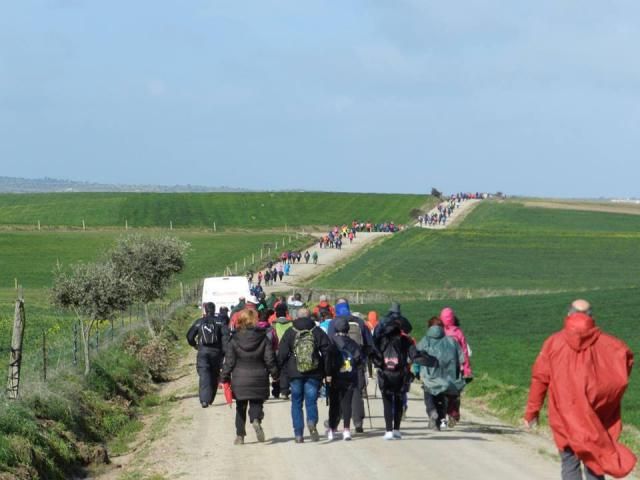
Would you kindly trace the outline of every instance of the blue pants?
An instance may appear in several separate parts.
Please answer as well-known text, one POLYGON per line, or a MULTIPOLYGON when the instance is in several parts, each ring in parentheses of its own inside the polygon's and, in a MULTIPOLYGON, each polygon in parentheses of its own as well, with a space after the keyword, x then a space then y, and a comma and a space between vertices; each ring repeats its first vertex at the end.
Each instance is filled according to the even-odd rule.
POLYGON ((307 423, 315 425, 318 423, 318 411, 317 402, 321 381, 316 378, 296 378, 290 379, 291 401, 291 410, 294 432, 294 436, 303 436, 304 428, 303 401, 304 401, 307 417, 307 423))

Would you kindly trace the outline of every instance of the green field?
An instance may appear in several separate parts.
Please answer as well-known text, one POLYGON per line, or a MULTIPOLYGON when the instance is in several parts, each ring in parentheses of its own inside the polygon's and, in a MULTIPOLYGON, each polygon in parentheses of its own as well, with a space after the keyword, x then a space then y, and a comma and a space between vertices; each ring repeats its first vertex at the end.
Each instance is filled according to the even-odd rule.
POLYGON ((172 193, 162 194, 140 193, 69 193, 12 195, 8 194, 0 195, 0 225, 26 225, 35 226, 39 220, 43 226, 81 227, 83 219, 89 228, 99 227, 124 226, 126 221, 132 227, 168 227, 171 221, 176 228, 187 227, 212 228, 214 221, 218 229, 231 228, 282 228, 286 225, 301 226, 341 224, 356 219, 362 221, 407 223, 410 219, 410 211, 426 204, 434 204, 433 198, 425 195, 326 193, 273 192, 269 193, 172 193))
MULTIPOLYGON (((426 321, 446 306, 454 308, 473 351, 472 366, 477 381, 470 385, 469 393, 476 396, 491 393, 499 393, 492 404, 514 419, 523 414, 532 366, 544 340, 551 334, 561 329, 570 302, 576 298, 583 297, 584 293, 554 294, 450 301, 416 302, 402 304, 402 311, 416 328, 412 334, 417 340, 424 334, 426 321), (515 390, 499 386, 516 386, 515 390)), ((592 303, 597 324, 605 331, 623 339, 634 352, 640 352, 640 337, 635 320, 640 309, 640 288, 590 292, 586 296, 592 303)), ((640 428, 640 384, 636 368, 624 401, 623 414, 624 420, 640 428)), ((389 305, 356 305, 353 309, 363 312, 373 309, 385 314, 389 305)))
POLYGON ((365 289, 398 292, 422 292, 441 289, 508 290, 569 290, 603 288, 622 288, 640 284, 640 217, 631 215, 549 210, 526 208, 517 205, 488 202, 480 205, 460 228, 441 231, 414 229, 389 239, 342 268, 316 280, 313 287, 322 288, 365 289), (609 230, 602 231, 605 224, 609 230))
MULTIPOLYGON (((48 289, 51 285, 54 269, 58 261, 64 266, 77 261, 96 261, 114 243, 121 233, 102 231, 95 232, 0 232, 0 352, 6 361, 9 355, 4 355, 4 349, 8 348, 11 333, 15 296, 15 278, 23 286, 27 313, 27 327, 25 333, 25 351, 39 353, 42 332, 46 331, 49 335, 52 359, 56 356, 56 341, 59 336, 69 337, 72 324, 71 315, 54 310, 50 305, 48 289)), ((283 238, 287 240, 287 249, 309 244, 309 237, 291 235, 291 244, 287 235, 272 233, 213 233, 174 231, 175 236, 189 242, 191 246, 187 256, 186 269, 175 279, 186 284, 210 275, 221 275, 226 266, 234 269, 237 261, 239 274, 243 274, 243 258, 250 262, 253 253, 258 263, 260 250, 263 244, 282 244, 283 238)), ((172 294, 178 295, 175 287, 172 294)))

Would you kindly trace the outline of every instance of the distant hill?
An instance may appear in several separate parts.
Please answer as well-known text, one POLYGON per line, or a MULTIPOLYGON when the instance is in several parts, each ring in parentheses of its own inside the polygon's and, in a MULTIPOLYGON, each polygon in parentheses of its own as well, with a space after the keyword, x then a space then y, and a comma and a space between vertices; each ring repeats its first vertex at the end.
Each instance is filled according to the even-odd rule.
POLYGON ((196 185, 175 185, 171 186, 161 185, 146 185, 104 184, 89 182, 83 182, 45 177, 40 179, 32 179, 0 176, 0 193, 42 193, 65 192, 153 192, 160 193, 183 192, 246 192, 251 191, 247 189, 227 187, 225 186, 211 187, 196 185))

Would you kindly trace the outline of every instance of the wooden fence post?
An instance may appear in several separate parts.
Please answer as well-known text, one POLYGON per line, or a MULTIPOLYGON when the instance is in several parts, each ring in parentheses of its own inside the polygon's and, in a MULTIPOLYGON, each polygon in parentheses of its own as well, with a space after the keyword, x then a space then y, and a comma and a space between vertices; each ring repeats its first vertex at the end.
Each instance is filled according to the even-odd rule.
POLYGON ((48 360, 47 355, 46 332, 46 331, 42 331, 42 345, 43 367, 43 381, 45 381, 46 383, 47 377, 47 364, 48 360))
POLYGON ((14 400, 19 397, 20 378, 23 342, 25 324, 26 316, 25 318, 24 300, 20 298, 16 300, 13 331, 10 354, 8 381, 7 389, 9 398, 14 400))
POLYGON ((83 231, 86 230, 85 220, 83 219, 82 221, 82 225, 83 231))
POLYGON ((73 365, 75 366, 77 365, 78 343, 78 325, 76 321, 74 321, 73 324, 73 365))

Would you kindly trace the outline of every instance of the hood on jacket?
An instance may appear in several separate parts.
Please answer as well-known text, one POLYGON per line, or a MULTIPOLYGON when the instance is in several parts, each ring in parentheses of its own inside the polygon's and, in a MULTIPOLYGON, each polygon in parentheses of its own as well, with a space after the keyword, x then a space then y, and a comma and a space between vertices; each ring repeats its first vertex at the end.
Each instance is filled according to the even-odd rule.
POLYGON ((295 329, 300 330, 310 330, 316 326, 315 322, 310 318, 308 317, 304 317, 302 318, 298 318, 294 320, 292 325, 295 329))
POLYGON ((335 330, 338 333, 347 333, 349 330, 349 319, 350 318, 341 316, 339 317, 338 317, 333 321, 335 330))
POLYGON ((593 318, 584 313, 573 313, 566 318, 564 323, 563 336, 568 345, 575 351, 582 351, 589 347, 597 340, 601 333, 600 329, 596 327, 593 318))
POLYGON ((349 305, 346 303, 340 303, 335 306, 336 317, 337 316, 350 316, 351 314, 349 305))
POLYGON ((240 349, 248 352, 256 350, 266 337, 266 330, 261 328, 249 328, 237 330, 233 338, 234 338, 237 344, 240 349))
POLYGON ((444 327, 450 327, 455 325, 455 314, 452 308, 448 307, 446 307, 441 311, 440 315, 440 319, 443 323, 444 327))
POLYGON ((437 325, 433 325, 427 330, 426 335, 427 337, 437 339, 443 338, 445 335, 444 329, 441 326, 437 325))
POLYGON ((389 313, 401 314, 401 305, 397 302, 393 301, 395 302, 392 302, 389 311, 389 313))

